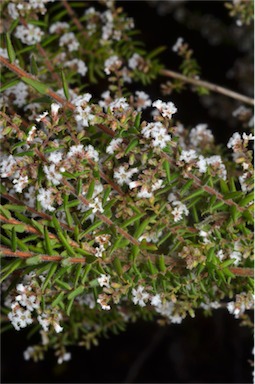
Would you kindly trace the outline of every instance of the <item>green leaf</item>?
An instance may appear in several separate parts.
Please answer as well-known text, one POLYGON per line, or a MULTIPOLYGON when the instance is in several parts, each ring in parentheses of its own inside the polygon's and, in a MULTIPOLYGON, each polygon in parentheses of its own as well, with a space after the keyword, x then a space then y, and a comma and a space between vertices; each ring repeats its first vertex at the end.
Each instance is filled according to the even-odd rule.
POLYGON ((68 300, 72 300, 77 296, 81 294, 85 289, 86 288, 82 285, 81 285, 68 295, 68 300))
POLYGON ((168 160, 165 159, 163 162, 163 167, 166 173, 166 176, 168 183, 171 183, 171 176, 170 165, 168 161, 168 160))
POLYGON ((121 225, 120 226, 121 228, 125 228, 132 224, 133 224, 144 216, 145 216, 146 213, 141 213, 137 215, 132 217, 126 221, 121 225))
POLYGON ((34 265, 32 266, 40 264, 42 262, 41 257, 41 255, 35 255, 37 256, 33 256, 26 259, 26 264, 29 265, 34 265))
POLYGON ((188 196, 181 200, 183 201, 187 201, 196 197, 203 195, 206 192, 202 189, 200 189, 196 191, 188 195, 188 196))
POLYGON ((131 151, 139 144, 139 140, 136 138, 134 138, 134 140, 133 138, 127 147, 125 151, 126 156, 130 151, 131 151))
POLYGON ((166 267, 164 257, 164 255, 160 255, 158 259, 159 263, 159 268, 161 272, 165 272, 166 271, 166 267))
POLYGON ((12 218, 11 217, 11 214, 8 209, 7 210, 4 206, 0 205, 0 209, 1 215, 2 213, 4 217, 8 219, 12 218))
POLYGON ((36 76, 38 75, 38 68, 33 54, 31 54, 30 59, 30 63, 31 73, 36 76))
POLYGON ((155 214, 151 216, 142 222, 139 226, 135 232, 133 236, 135 238, 139 238, 143 233, 146 228, 150 222, 153 222, 157 217, 157 215, 155 214))
POLYGON ((70 99, 69 90, 66 78, 63 70, 62 69, 61 74, 62 81, 64 93, 67 100, 69 100, 70 99))
POLYGON ((63 234, 62 232, 58 230, 57 233, 57 235, 61 243, 62 243, 66 250, 68 254, 73 255, 71 256, 77 257, 77 255, 75 251, 75 247, 74 249, 68 242, 68 236, 63 234))
POLYGON ((30 78, 22 77, 21 76, 21 80, 27 84, 31 86, 40 93, 45 95, 46 93, 47 95, 48 87, 48 86, 36 80, 30 78))
POLYGON ((6 40, 8 56, 10 61, 10 63, 14 63, 14 62, 16 58, 15 50, 14 49, 10 38, 10 34, 8 33, 6 33, 6 40))
POLYGON ((95 180, 93 179, 89 186, 86 196, 87 199, 91 199, 93 195, 95 187, 95 180))
POLYGON ((12 228, 11 243, 11 247, 13 252, 16 252, 17 248, 17 237, 16 232, 14 228, 12 228))
POLYGON ((50 239, 47 227, 45 225, 44 230, 44 237, 46 253, 50 255, 53 255, 53 249, 51 243, 51 239, 50 239))
POLYGON ((49 282, 51 278, 54 274, 56 270, 58 267, 58 263, 54 262, 50 262, 51 266, 45 280, 43 284, 42 290, 44 291, 49 283, 49 282))
POLYGON ((122 267, 121 262, 119 259, 119 258, 116 257, 113 262, 115 269, 118 275, 121 276, 123 275, 123 271, 122 267))
POLYGON ((13 225, 15 224, 3 224, 2 227, 3 229, 8 230, 13 230, 13 228, 16 232, 20 233, 23 233, 25 230, 25 226, 21 224, 13 225))
POLYGON ((71 290, 72 288, 69 284, 65 282, 58 279, 56 281, 55 279, 55 284, 61 288, 65 289, 66 290, 71 290))
POLYGON ((92 267, 92 264, 87 264, 84 269, 84 271, 81 281, 82 284, 84 284, 87 279, 87 277, 92 267))
POLYGON ((63 292, 64 291, 60 292, 56 298, 52 303, 51 305, 52 307, 56 307, 62 300, 64 296, 65 293, 63 292))
POLYGON ((6 84, 2 85, 2 87, 0 87, 0 93, 4 92, 7 89, 18 84, 20 81, 20 79, 16 79, 14 80, 13 80, 9 82, 6 84))

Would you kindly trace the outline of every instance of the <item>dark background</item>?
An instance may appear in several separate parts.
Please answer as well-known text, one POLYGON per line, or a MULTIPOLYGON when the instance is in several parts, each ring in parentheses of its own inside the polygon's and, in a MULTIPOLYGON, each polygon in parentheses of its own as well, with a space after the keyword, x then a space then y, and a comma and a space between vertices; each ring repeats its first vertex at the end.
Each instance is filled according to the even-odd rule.
MULTIPOLYGON (((2 336, 1 355, 2 367, 2 383, 9 383, 126 383, 248 383, 252 382, 251 367, 248 360, 253 360, 252 350, 253 342, 250 330, 245 327, 240 327, 239 322, 225 310, 216 310, 211 317, 205 317, 199 311, 195 319, 186 318, 181 325, 172 325, 163 328, 154 323, 140 322, 128 325, 126 332, 108 339, 102 339, 100 345, 89 351, 79 347, 71 347, 72 361, 58 366, 52 351, 47 354, 45 361, 37 363, 23 361, 23 352, 31 342, 26 339, 27 330, 6 332, 2 336)), ((167 67, 177 71, 180 60, 171 48, 180 35, 189 42, 202 69, 202 78, 240 92, 238 83, 225 75, 240 53, 233 45, 210 46, 199 30, 192 30, 176 21, 171 13, 164 16, 158 16, 155 7, 144 1, 119 1, 128 14, 134 17, 136 27, 142 31, 142 39, 150 50, 161 45, 167 45, 167 50, 160 56, 167 67)), ((234 121, 223 119, 220 114, 212 117, 207 108, 202 105, 199 97, 189 90, 179 95, 175 93, 168 98, 176 104, 179 112, 176 116, 190 128, 200 123, 208 123, 209 127, 214 133, 218 142, 226 143, 228 139, 236 129, 234 121)), ((232 22, 227 13, 222 1, 189 1, 187 7, 191 11, 214 15, 228 25, 232 22)), ((146 88, 138 87, 137 89, 147 91, 153 100, 161 97, 159 83, 146 88)), ((240 103, 226 99, 233 111, 240 103)))

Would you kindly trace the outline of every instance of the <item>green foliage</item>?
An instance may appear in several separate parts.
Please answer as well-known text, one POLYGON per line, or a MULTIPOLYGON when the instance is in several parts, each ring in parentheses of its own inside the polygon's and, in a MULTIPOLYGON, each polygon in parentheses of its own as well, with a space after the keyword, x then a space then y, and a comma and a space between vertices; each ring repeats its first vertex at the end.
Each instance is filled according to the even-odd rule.
MULTIPOLYGON (((80 15, 80 10, 88 4, 73 1, 69 6, 78 14, 70 17, 70 10, 60 2, 53 3, 43 17, 37 18, 35 10, 23 9, 21 16, 34 32, 28 41, 17 33, 18 27, 29 28, 10 17, 6 2, 1 6, 6 13, 6 24, 9 28, 2 48, 7 50, 8 62, 3 56, 3 109, 1 116, 4 157, 1 164, 3 202, 0 208, 1 230, 1 280, 7 287, 6 291, 13 306, 3 310, 13 318, 27 307, 19 297, 33 300, 31 335, 42 327, 49 340, 35 347, 33 359, 40 360, 48 347, 55 347, 57 356, 64 356, 66 346, 76 344, 90 348, 98 343, 99 337, 124 330, 128 321, 160 319, 166 323, 179 322, 187 316, 193 316, 200 307, 212 308, 215 303, 226 308, 226 301, 235 297, 235 307, 250 309, 252 287, 253 245, 252 230, 252 154, 248 146, 249 139, 242 138, 233 146, 235 160, 230 162, 226 149, 214 143, 211 133, 205 127, 202 133, 179 129, 174 119, 174 105, 158 100, 157 113, 149 122, 144 119, 144 103, 152 104, 148 97, 134 93, 128 82, 145 86, 158 79, 163 67, 159 58, 165 47, 147 52, 129 18, 112 3, 103 12, 100 7, 80 15), (113 21, 109 37, 104 37, 110 12, 113 21), (97 94, 97 83, 108 90, 104 97, 97 94), (69 24, 54 24, 69 19, 69 24), (68 43, 63 39, 70 32, 68 43)), ((200 75, 200 68, 187 44, 183 44, 178 52, 182 59, 181 70, 184 75, 193 79, 200 75)), ((185 88, 182 81, 169 86, 181 92, 185 88)), ((206 88, 196 87, 201 96, 207 93, 206 88)))

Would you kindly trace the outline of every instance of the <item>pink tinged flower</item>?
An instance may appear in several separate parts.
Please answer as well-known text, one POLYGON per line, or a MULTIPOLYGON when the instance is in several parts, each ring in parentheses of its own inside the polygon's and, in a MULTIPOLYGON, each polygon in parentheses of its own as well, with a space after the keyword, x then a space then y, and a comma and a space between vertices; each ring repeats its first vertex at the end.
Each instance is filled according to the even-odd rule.
POLYGON ((144 287, 140 285, 136 288, 138 289, 133 288, 132 290, 132 294, 133 296, 132 300, 136 306, 138 304, 142 307, 146 306, 146 302, 147 302, 149 298, 149 294, 146 292, 144 292, 144 287))

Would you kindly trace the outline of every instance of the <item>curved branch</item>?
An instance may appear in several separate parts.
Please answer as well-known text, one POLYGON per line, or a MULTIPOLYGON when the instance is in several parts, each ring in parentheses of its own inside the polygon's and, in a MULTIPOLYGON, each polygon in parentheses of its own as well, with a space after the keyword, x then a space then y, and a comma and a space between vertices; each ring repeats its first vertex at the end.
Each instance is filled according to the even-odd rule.
POLYGON ((216 92, 237 100, 241 101, 245 103, 253 106, 254 104, 254 99, 253 99, 249 97, 238 93, 221 86, 205 81, 189 77, 186 76, 171 70, 165 69, 163 69, 159 72, 164 76, 174 78, 184 81, 184 82, 192 84, 196 86, 200 86, 208 89, 214 92, 216 92))

